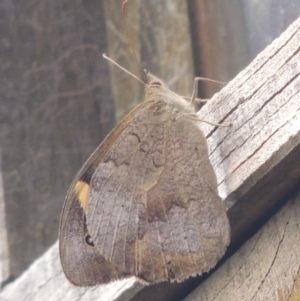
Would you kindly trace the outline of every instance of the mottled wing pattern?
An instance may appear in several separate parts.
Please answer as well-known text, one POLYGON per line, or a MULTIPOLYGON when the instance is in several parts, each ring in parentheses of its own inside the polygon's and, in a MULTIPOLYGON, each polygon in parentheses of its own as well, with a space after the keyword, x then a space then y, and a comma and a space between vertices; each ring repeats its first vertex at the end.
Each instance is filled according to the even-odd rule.
POLYGON ((87 227, 87 212, 90 188, 90 181, 97 167, 103 159, 103 157, 123 132, 125 128, 129 125, 137 111, 142 112, 147 111, 147 107, 151 105, 151 101, 147 103, 143 103, 134 109, 106 138, 86 162, 76 176, 71 185, 67 195, 62 213, 59 234, 59 247, 61 263, 65 274, 72 283, 79 286, 90 286, 102 283, 107 283, 113 280, 129 277, 123 271, 117 270, 113 264, 108 261, 99 253, 92 240, 87 227))
POLYGON ((84 212, 76 195, 73 195, 72 201, 67 203, 64 210, 65 216, 60 228, 60 253, 61 261, 64 272, 67 277, 74 285, 81 286, 92 286, 101 283, 107 283, 114 279, 118 279, 121 275, 119 275, 111 263, 110 263, 99 253, 91 246, 87 244, 88 234, 86 226, 86 217, 84 212))
POLYGON ((194 120, 184 117, 173 106, 159 99, 135 116, 105 154, 95 170, 90 183, 90 192, 87 213, 87 228, 94 244, 93 248, 115 267, 117 274, 134 275, 148 283, 164 281, 181 281, 192 275, 200 274, 212 268, 224 253, 229 243, 229 224, 224 204, 217 194, 217 182, 208 157, 205 138, 194 120))
POLYGON ((60 256, 64 272, 71 282, 80 286, 86 286, 109 282, 113 280, 134 276, 144 283, 153 283, 163 281, 181 281, 190 276, 202 273, 212 268, 224 253, 229 243, 230 228, 224 204, 217 194, 217 181, 208 157, 205 138, 195 123, 198 122, 183 115, 194 110, 180 97, 164 87, 162 83, 155 78, 151 78, 146 93, 146 101, 133 110, 108 136, 87 161, 74 179, 67 195, 62 215, 60 229, 60 256))

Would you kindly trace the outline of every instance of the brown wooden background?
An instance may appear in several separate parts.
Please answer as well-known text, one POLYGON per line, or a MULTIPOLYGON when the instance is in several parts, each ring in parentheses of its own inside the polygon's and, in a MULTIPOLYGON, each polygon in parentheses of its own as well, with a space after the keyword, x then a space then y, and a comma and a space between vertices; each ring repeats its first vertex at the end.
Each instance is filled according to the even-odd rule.
MULTIPOLYGON (((57 240, 60 213, 68 186, 81 165, 119 119, 138 102, 142 101, 143 87, 128 75, 102 59, 103 51, 129 70, 137 74, 137 70, 124 30, 121 14, 121 0, 83 0, 69 1, 45 0, 36 2, 12 0, 1 0, 0 7, 0 168, 0 281, 5 284, 19 275, 50 246, 57 240)), ((200 0, 167 0, 131 0, 128 6, 128 22, 132 28, 132 34, 142 66, 164 80, 175 92, 186 95, 191 93, 195 74, 227 82, 249 64, 259 52, 278 36, 300 15, 300 1, 200 0)), ((201 85, 200 97, 211 97, 216 87, 201 85)))

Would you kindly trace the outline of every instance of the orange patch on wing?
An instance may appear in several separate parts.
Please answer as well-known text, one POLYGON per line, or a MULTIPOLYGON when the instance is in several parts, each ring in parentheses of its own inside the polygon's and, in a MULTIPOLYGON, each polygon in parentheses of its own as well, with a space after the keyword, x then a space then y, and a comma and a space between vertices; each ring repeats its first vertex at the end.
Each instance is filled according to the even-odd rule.
POLYGON ((89 184, 86 183, 81 181, 78 181, 75 185, 74 189, 76 194, 77 195, 81 206, 85 213, 87 212, 88 200, 89 195, 90 191, 90 187, 89 184))

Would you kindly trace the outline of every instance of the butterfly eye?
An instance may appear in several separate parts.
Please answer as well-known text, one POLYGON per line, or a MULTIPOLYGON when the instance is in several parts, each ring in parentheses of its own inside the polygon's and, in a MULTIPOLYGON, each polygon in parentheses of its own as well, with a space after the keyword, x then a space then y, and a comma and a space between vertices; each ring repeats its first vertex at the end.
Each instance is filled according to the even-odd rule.
POLYGON ((91 236, 88 234, 85 236, 85 240, 86 244, 92 247, 94 247, 94 243, 91 236))
POLYGON ((162 83, 158 81, 154 81, 149 84, 152 86, 162 86, 162 83))

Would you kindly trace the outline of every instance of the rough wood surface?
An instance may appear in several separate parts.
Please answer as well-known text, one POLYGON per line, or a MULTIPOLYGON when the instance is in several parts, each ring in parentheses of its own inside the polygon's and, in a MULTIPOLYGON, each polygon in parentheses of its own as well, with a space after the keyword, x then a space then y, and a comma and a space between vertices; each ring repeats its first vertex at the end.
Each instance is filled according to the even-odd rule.
POLYGON ((7 231, 7 235, 9 274, 11 278, 19 276, 34 260, 40 256, 56 241, 61 211, 67 188, 79 168, 112 127, 114 123, 113 101, 109 83, 108 64, 101 56, 106 47, 106 39, 102 5, 102 1, 86 1, 48 0, 35 3, 28 1, 22 3, 17 0, 2 0, 0 4, 0 14, 1 18, 0 31, 2 39, 0 45, 0 93, 1 97, 0 109, 1 170, 3 177, 3 184, 5 208, 4 217, 0 222, 5 222, 5 228, 0 227, 0 231, 7 231))
MULTIPOLYGON (((190 12, 192 26, 191 27, 194 45, 195 61, 195 69, 197 75, 228 82, 239 72, 245 68, 255 57, 259 53, 276 38, 287 29, 287 27, 299 17, 300 13, 300 0, 281 1, 273 0, 258 1, 252 0, 216 0, 212 1, 204 0, 189 0, 190 12)), ((202 96, 210 97, 219 89, 214 85, 203 85, 207 94, 202 96)))
MULTIPOLYGON (((192 45, 189 27, 188 9, 186 1, 160 0, 145 1, 137 0, 131 0, 126 7, 127 22, 132 43, 136 51, 138 61, 141 65, 141 70, 145 69, 164 81, 168 84, 169 88, 182 95, 190 95, 192 91, 194 74, 192 51, 192 45)), ((121 12, 121 7, 123 0, 111 0, 109 1, 104 1, 105 15, 105 19, 107 31, 108 54, 111 58, 131 72, 138 76, 140 76, 137 64, 130 46, 124 25, 124 21, 121 12)), ((116 112, 116 117, 118 121, 127 113, 143 100, 144 92, 144 86, 122 70, 110 63, 110 72, 116 112)))
POLYGON ((221 128, 216 131, 210 126, 203 124, 203 128, 208 137, 208 142, 210 150, 210 158, 218 177, 220 194, 226 201, 231 219, 234 238, 256 220, 297 185, 300 174, 300 167, 297 163, 300 150, 300 103, 299 99, 300 83, 300 19, 298 19, 277 39, 268 47, 242 72, 226 87, 213 98, 214 104, 203 108, 200 112, 200 117, 216 122, 231 121, 233 125, 229 128, 221 128))
POLYGON ((70 300, 74 301, 79 300, 87 300, 91 301, 95 300, 108 301, 125 301, 130 300, 133 295, 142 287, 140 284, 136 283, 134 279, 130 279, 123 281, 116 282, 106 285, 89 288, 78 288, 69 283, 62 271, 58 251, 58 243, 55 243, 44 255, 33 263, 25 273, 12 283, 6 286, 0 294, 0 301, 6 301, 10 300, 13 301, 20 300, 24 301, 57 300, 70 300))
POLYGON ((279 212, 275 215, 246 243, 210 277, 201 285, 187 297, 183 301, 226 301, 230 300, 249 301, 300 301, 300 192, 298 191, 296 196, 292 197, 279 212))
MULTIPOLYGON (((240 74, 218 94, 211 101, 201 112, 200 118, 216 122, 230 121, 234 124, 229 128, 216 128, 202 123, 202 127, 207 136, 211 155, 210 156, 218 177, 220 193, 226 200, 232 225, 233 240, 241 236, 267 212, 296 188, 300 174, 299 161, 300 144, 299 97, 300 82, 299 78, 300 18, 289 27, 287 31, 264 51, 240 74)), ((16 300, 15 296, 21 292, 24 300, 30 295, 30 300, 40 300, 34 298, 43 287, 37 284, 36 280, 43 277, 46 269, 40 269, 32 266, 32 270, 24 273, 22 277, 6 287, 0 295, 0 299, 9 300, 16 300)), ((130 300, 180 300, 184 290, 193 282, 201 283, 201 279, 195 278, 180 284, 165 284, 143 288, 130 300)), ((52 274, 45 286, 56 283, 53 287, 53 293, 47 300, 57 300, 55 292, 66 284, 58 265, 55 274, 53 269, 52 274)), ((99 288, 80 289, 69 286, 64 291, 65 299, 74 300, 74 295, 79 300, 89 300, 86 295, 99 288)), ((40 260, 50 267, 59 260, 55 257, 47 259, 46 254, 40 260)), ((252 287, 254 294, 256 288, 252 287)))
MULTIPOLYGON (((300 52, 300 17, 277 39, 260 54, 254 61, 207 104, 199 113, 199 118, 214 122, 232 122, 232 128, 217 128, 204 123, 200 124, 206 135, 210 153, 210 158, 216 172, 219 184, 219 193, 226 202, 232 230, 232 243, 237 244, 242 243, 247 235, 264 222, 267 216, 299 185, 300 171, 300 100, 300 52)), ((132 300, 141 301, 148 297, 159 301, 170 300, 179 300, 189 291, 203 280, 205 276, 201 279, 190 279, 180 284, 171 284, 167 283, 143 289, 132 300)))

